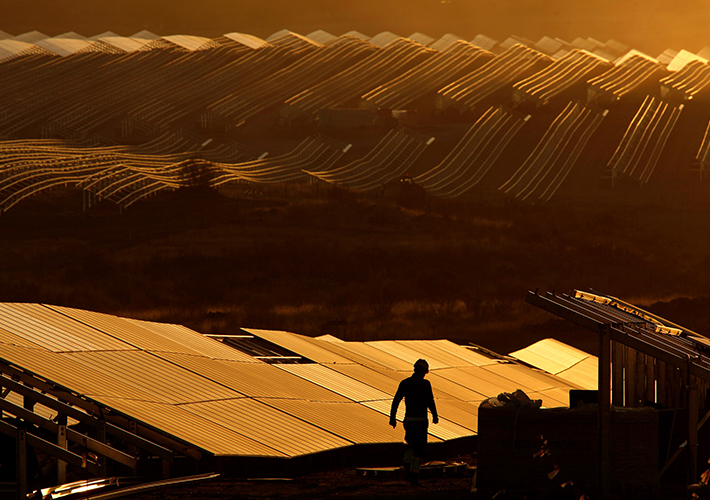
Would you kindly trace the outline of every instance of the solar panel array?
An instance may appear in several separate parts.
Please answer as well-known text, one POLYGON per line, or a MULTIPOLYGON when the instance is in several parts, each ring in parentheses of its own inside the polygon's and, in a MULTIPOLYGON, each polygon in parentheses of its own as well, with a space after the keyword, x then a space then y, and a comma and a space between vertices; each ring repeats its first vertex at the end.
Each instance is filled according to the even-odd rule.
MULTIPOLYGON (((375 190, 407 173, 432 195, 451 198, 492 186, 480 183, 483 178, 511 178, 517 170, 535 175, 528 188, 492 190, 537 203, 548 201, 574 172, 588 142, 606 127, 627 131, 593 146, 607 156, 596 176, 613 181, 624 177, 645 185, 663 164, 663 154, 679 126, 699 141, 710 120, 704 112, 682 113, 683 107, 702 100, 709 81, 708 52, 666 51, 654 59, 613 40, 543 38, 536 42, 517 36, 499 42, 481 34, 470 42, 450 33, 437 40, 419 32, 404 38, 389 31, 370 37, 354 31, 338 36, 320 30, 305 36, 283 29, 264 40, 244 33, 229 33, 213 39, 184 35, 160 36, 147 31, 124 37, 108 32, 89 38, 71 32, 52 38, 36 31, 17 36, 0 34, 0 83, 5 91, 0 110, 0 149, 9 153, 0 166, 0 213, 35 194, 60 185, 83 189, 91 203, 106 198, 125 208, 151 194, 185 185, 186 157, 217 178, 213 186, 231 182, 327 182, 358 191, 375 190), (264 116, 279 126, 321 124, 320 136, 299 137, 304 142, 290 153, 280 152, 274 162, 230 137, 264 116), (436 160, 421 154, 420 141, 412 141, 411 124, 434 124, 470 123, 436 160), (357 126, 373 126, 369 132, 380 135, 375 147, 358 159, 337 153, 360 139, 341 139, 357 126), (333 109, 360 111, 343 118, 346 128, 336 141, 321 134, 340 124, 323 121, 333 109), (382 128, 394 119, 407 128, 392 134, 382 128), (532 115, 534 126, 524 127, 523 117, 532 115), (136 158, 145 151, 156 159, 136 158), (540 140, 536 130, 548 130, 540 140)), ((707 139, 691 146, 701 173, 706 169, 707 139)))
POLYGON ((607 114, 592 107, 570 102, 558 116, 533 151, 508 181, 498 189, 510 193, 523 200, 533 200, 548 201, 554 194, 568 175, 589 139, 607 114))
MULTIPOLYGON (((476 434, 478 406, 485 398, 520 389, 547 406, 566 406, 570 389, 584 387, 578 383, 514 362, 511 358, 487 355, 445 340, 346 342, 331 338, 317 339, 282 331, 244 329, 244 333, 296 354, 307 362, 270 364, 222 342, 179 325, 149 322, 64 307, 38 304, 0 303, 0 369, 7 377, 21 373, 35 380, 97 404, 110 422, 117 415, 192 447, 217 456, 268 457, 296 457, 358 444, 402 442, 401 431, 388 426, 389 407, 399 382, 411 374, 414 360, 424 357, 430 362, 430 375, 441 419, 439 424, 429 426, 430 439, 433 443, 476 434)), ((397 417, 403 419, 403 407, 397 417)))

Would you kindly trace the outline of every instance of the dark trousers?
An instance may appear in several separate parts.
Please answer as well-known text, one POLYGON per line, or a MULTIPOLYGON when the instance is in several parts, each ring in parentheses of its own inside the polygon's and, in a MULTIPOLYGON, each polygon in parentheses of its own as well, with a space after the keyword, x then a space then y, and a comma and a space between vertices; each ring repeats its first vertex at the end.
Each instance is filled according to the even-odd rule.
POLYGON ((418 484, 418 478, 424 450, 427 443, 427 437, 428 421, 409 421, 405 420, 403 423, 405 431, 405 441, 409 445, 404 457, 404 468, 406 472, 408 481, 418 484))
POLYGON ((428 421, 408 421, 405 419, 403 423, 405 431, 405 441, 413 451, 415 456, 421 458, 425 447, 427 443, 428 425, 428 421))

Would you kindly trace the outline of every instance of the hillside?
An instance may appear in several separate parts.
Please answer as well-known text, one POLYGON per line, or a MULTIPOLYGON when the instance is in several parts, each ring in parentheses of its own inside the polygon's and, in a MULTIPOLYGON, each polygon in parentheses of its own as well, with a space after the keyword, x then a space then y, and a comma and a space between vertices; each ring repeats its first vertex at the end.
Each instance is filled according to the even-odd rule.
POLYGON ((153 320, 184 324, 203 332, 236 333, 239 327, 282 329, 315 336, 328 333, 352 340, 395 338, 447 338, 465 343, 470 342, 506 353, 551 335, 593 353, 596 348, 596 338, 522 302, 528 289, 564 291, 593 288, 657 311, 669 319, 702 333, 710 330, 703 306, 707 303, 707 250, 710 221, 707 207, 685 208, 669 202, 636 204, 565 200, 534 207, 509 201, 443 201, 407 198, 397 185, 384 195, 367 197, 336 189, 297 193, 297 187, 259 192, 245 189, 222 192, 189 187, 151 198, 122 214, 108 202, 83 213, 80 191, 56 190, 34 197, 0 217, 0 272, 3 277, 0 301, 46 302, 153 320))

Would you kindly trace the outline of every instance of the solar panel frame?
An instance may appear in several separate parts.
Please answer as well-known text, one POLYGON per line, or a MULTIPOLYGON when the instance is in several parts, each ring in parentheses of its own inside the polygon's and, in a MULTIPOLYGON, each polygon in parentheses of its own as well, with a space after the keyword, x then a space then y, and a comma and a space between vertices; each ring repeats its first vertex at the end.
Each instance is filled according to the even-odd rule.
POLYGON ((23 370, 40 376, 44 379, 75 392, 91 397, 105 396, 130 398, 149 401, 154 398, 149 393, 133 387, 116 377, 100 372, 69 358, 64 354, 59 354, 43 349, 32 349, 24 347, 0 344, 0 359, 4 360, 9 364, 19 367, 23 370))
POLYGON ((336 371, 332 370, 327 366, 315 364, 284 364, 276 366, 280 369, 295 375, 343 396, 353 401, 361 402, 363 401, 376 400, 391 397, 391 395, 348 376, 336 371))
MULTIPOLYGON (((423 351, 417 350, 417 346, 421 341, 373 341, 364 343, 368 345, 374 347, 399 358, 408 363, 411 370, 417 360, 426 356, 423 351)), ((450 367, 450 364, 438 359, 432 355, 431 349, 422 348, 430 354, 426 359, 429 364, 429 370, 450 367)))
POLYGON ((354 402, 342 403, 318 402, 311 402, 299 400, 271 399, 260 399, 263 403, 300 418, 356 444, 395 443, 400 442, 402 437, 400 429, 393 429, 383 417, 380 412, 354 402))
POLYGON ((102 397, 100 402, 138 421, 193 445, 217 456, 242 456, 287 458, 286 454, 278 450, 245 435, 232 426, 225 426, 215 420, 188 410, 187 405, 177 406, 172 404, 138 401, 127 399, 102 397))
POLYGON ((117 378, 147 393, 153 401, 177 404, 244 397, 245 395, 172 363, 150 353, 139 351, 112 351, 114 352, 68 353, 62 355, 92 369, 93 371, 117 378))
POLYGON ((263 403, 249 398, 215 401, 182 405, 180 408, 218 424, 228 429, 232 429, 253 440, 265 444, 290 457, 306 455, 352 445, 353 443, 263 403))
POLYGON ((232 348, 215 339, 209 337, 181 325, 155 322, 133 319, 127 320, 170 340, 184 346, 189 349, 201 355, 215 359, 220 359, 252 363, 260 363, 262 362, 247 354, 232 348))
POLYGON ((107 338, 95 330, 72 321, 64 321, 67 319, 37 304, 9 303, 0 303, 0 328, 8 331, 12 331, 26 339, 54 352, 118 349, 135 349, 130 345, 115 339, 107 338))
POLYGON ((160 357, 201 375, 215 382, 235 390, 249 397, 258 398, 274 398, 301 399, 314 401, 343 402, 350 400, 330 390, 284 370, 279 369, 278 365, 271 365, 266 363, 248 364, 238 362, 212 359, 176 353, 157 353, 160 357))
POLYGON ((155 333, 128 319, 106 314, 60 306, 52 305, 48 307, 75 320, 92 326, 110 336, 121 340, 139 349, 149 351, 172 352, 181 352, 187 354, 200 355, 198 351, 189 348, 164 336, 156 336, 155 333))
POLYGON ((561 381, 557 379, 553 376, 542 371, 532 370, 521 365, 509 363, 502 363, 497 365, 484 367, 483 369, 500 375, 510 380, 520 387, 526 387, 530 390, 537 392, 562 386, 567 384, 567 389, 579 389, 582 388, 570 382, 564 384, 560 384, 561 381))
POLYGON ((300 335, 283 331, 255 329, 251 328, 240 328, 245 332, 286 348, 301 355, 310 360, 323 364, 339 363, 348 364, 354 363, 353 361, 338 355, 331 351, 320 346, 315 339, 300 335))
POLYGON ((367 366, 375 367, 379 366, 396 371, 412 371, 413 365, 399 358, 365 343, 356 342, 330 343, 334 349, 344 349, 344 352, 352 352, 355 358, 363 359, 370 364, 367 366))

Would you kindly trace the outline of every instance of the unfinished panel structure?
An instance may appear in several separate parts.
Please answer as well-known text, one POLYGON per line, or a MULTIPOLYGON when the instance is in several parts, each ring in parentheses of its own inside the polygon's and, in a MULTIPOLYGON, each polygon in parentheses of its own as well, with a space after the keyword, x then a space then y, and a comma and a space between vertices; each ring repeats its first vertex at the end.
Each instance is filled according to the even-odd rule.
POLYGON ((599 334, 598 396, 599 414, 600 485, 609 488, 609 460, 611 428, 611 408, 652 408, 657 410, 662 425, 664 413, 669 416, 671 424, 665 430, 661 424, 659 436, 666 435, 659 454, 659 481, 673 468, 679 468, 679 457, 685 453, 687 481, 698 482, 698 459, 705 461, 710 450, 704 448, 699 458, 699 432, 710 416, 710 410, 701 415, 700 408, 707 408, 708 389, 710 385, 710 340, 706 337, 617 298, 596 292, 575 291, 571 294, 540 293, 528 292, 528 302, 599 334))

